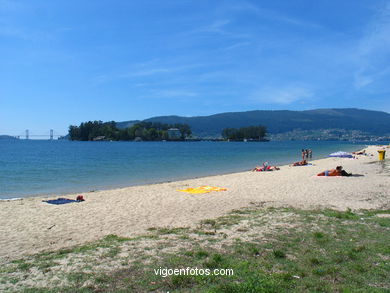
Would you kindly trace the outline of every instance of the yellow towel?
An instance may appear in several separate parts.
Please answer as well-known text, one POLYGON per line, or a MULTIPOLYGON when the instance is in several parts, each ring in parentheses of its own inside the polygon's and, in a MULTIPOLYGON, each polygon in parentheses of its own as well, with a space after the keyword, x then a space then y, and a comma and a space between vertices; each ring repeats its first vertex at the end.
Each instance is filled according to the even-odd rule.
POLYGON ((197 188, 189 188, 181 190, 177 190, 177 191, 190 193, 193 194, 199 194, 208 193, 212 191, 226 191, 227 189, 225 188, 209 186, 201 186, 197 188))
POLYGON ((197 188, 186 188, 188 189, 181 190, 177 190, 177 191, 190 193, 193 194, 197 194, 208 193, 212 191, 210 190, 205 190, 197 188))
POLYGON ((225 191, 228 189, 220 187, 206 186, 202 186, 198 188, 204 190, 219 191, 225 191))

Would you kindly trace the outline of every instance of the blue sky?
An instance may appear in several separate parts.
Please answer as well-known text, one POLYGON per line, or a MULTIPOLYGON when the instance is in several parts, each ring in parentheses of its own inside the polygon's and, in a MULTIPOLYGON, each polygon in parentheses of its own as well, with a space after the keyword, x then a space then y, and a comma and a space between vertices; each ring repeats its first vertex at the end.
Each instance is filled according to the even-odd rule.
POLYGON ((33 133, 48 133, 51 128, 58 133, 66 133, 69 125, 89 120, 118 121, 141 119, 162 115, 181 115, 185 116, 206 115, 224 112, 263 109, 282 109, 299 110, 335 107, 353 107, 390 112, 390 1, 354 0, 333 1, 329 0, 260 1, 152 0, 137 1, 117 0, 76 1, 36 0, 32 1, 0 0, 0 134, 21 134, 27 128, 33 133))

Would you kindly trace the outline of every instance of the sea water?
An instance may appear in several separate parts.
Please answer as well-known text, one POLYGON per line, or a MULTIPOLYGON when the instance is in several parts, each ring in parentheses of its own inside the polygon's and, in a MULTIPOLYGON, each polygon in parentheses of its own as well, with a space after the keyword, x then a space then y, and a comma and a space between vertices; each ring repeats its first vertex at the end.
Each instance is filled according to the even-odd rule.
POLYGON ((285 164, 301 160, 301 149, 309 148, 313 150, 313 159, 324 157, 332 152, 341 150, 350 151, 363 148, 366 143, 358 143, 319 141, 249 142, 210 142, 206 141, 198 142, 96 142, 25 140, 0 140, 0 199, 45 195, 73 193, 127 186, 154 183, 248 170, 266 161, 274 165, 285 164))

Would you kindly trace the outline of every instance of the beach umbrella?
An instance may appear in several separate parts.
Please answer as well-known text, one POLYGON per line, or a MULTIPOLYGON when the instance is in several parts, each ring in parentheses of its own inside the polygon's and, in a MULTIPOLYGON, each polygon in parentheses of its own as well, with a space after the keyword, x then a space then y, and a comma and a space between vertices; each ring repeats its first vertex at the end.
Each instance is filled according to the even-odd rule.
POLYGON ((332 153, 328 156, 330 157, 334 157, 349 158, 353 158, 353 155, 350 153, 345 152, 341 151, 339 151, 337 152, 332 153))

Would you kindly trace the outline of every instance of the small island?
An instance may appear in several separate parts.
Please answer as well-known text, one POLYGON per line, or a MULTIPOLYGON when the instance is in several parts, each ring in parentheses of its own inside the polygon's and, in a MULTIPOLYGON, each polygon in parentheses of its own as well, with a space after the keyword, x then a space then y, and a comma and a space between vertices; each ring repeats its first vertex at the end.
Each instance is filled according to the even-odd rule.
POLYGON ((193 137, 191 129, 188 124, 169 124, 157 122, 139 122, 125 128, 118 128, 116 121, 107 122, 97 121, 82 122, 79 126, 70 125, 69 130, 68 139, 74 141, 203 141, 201 140, 214 141, 270 141, 264 137, 267 135, 266 126, 252 126, 237 128, 227 128, 223 129, 219 138, 205 138, 193 137))
POLYGON ((0 135, 0 140, 17 140, 18 138, 14 136, 6 135, 0 135))
POLYGON ((190 127, 186 124, 169 124, 150 122, 140 122, 123 129, 118 128, 115 121, 108 122, 96 121, 88 121, 80 124, 80 126, 75 126, 71 125, 69 128, 69 140, 86 141, 165 141, 182 141, 190 137, 192 133, 190 127))

